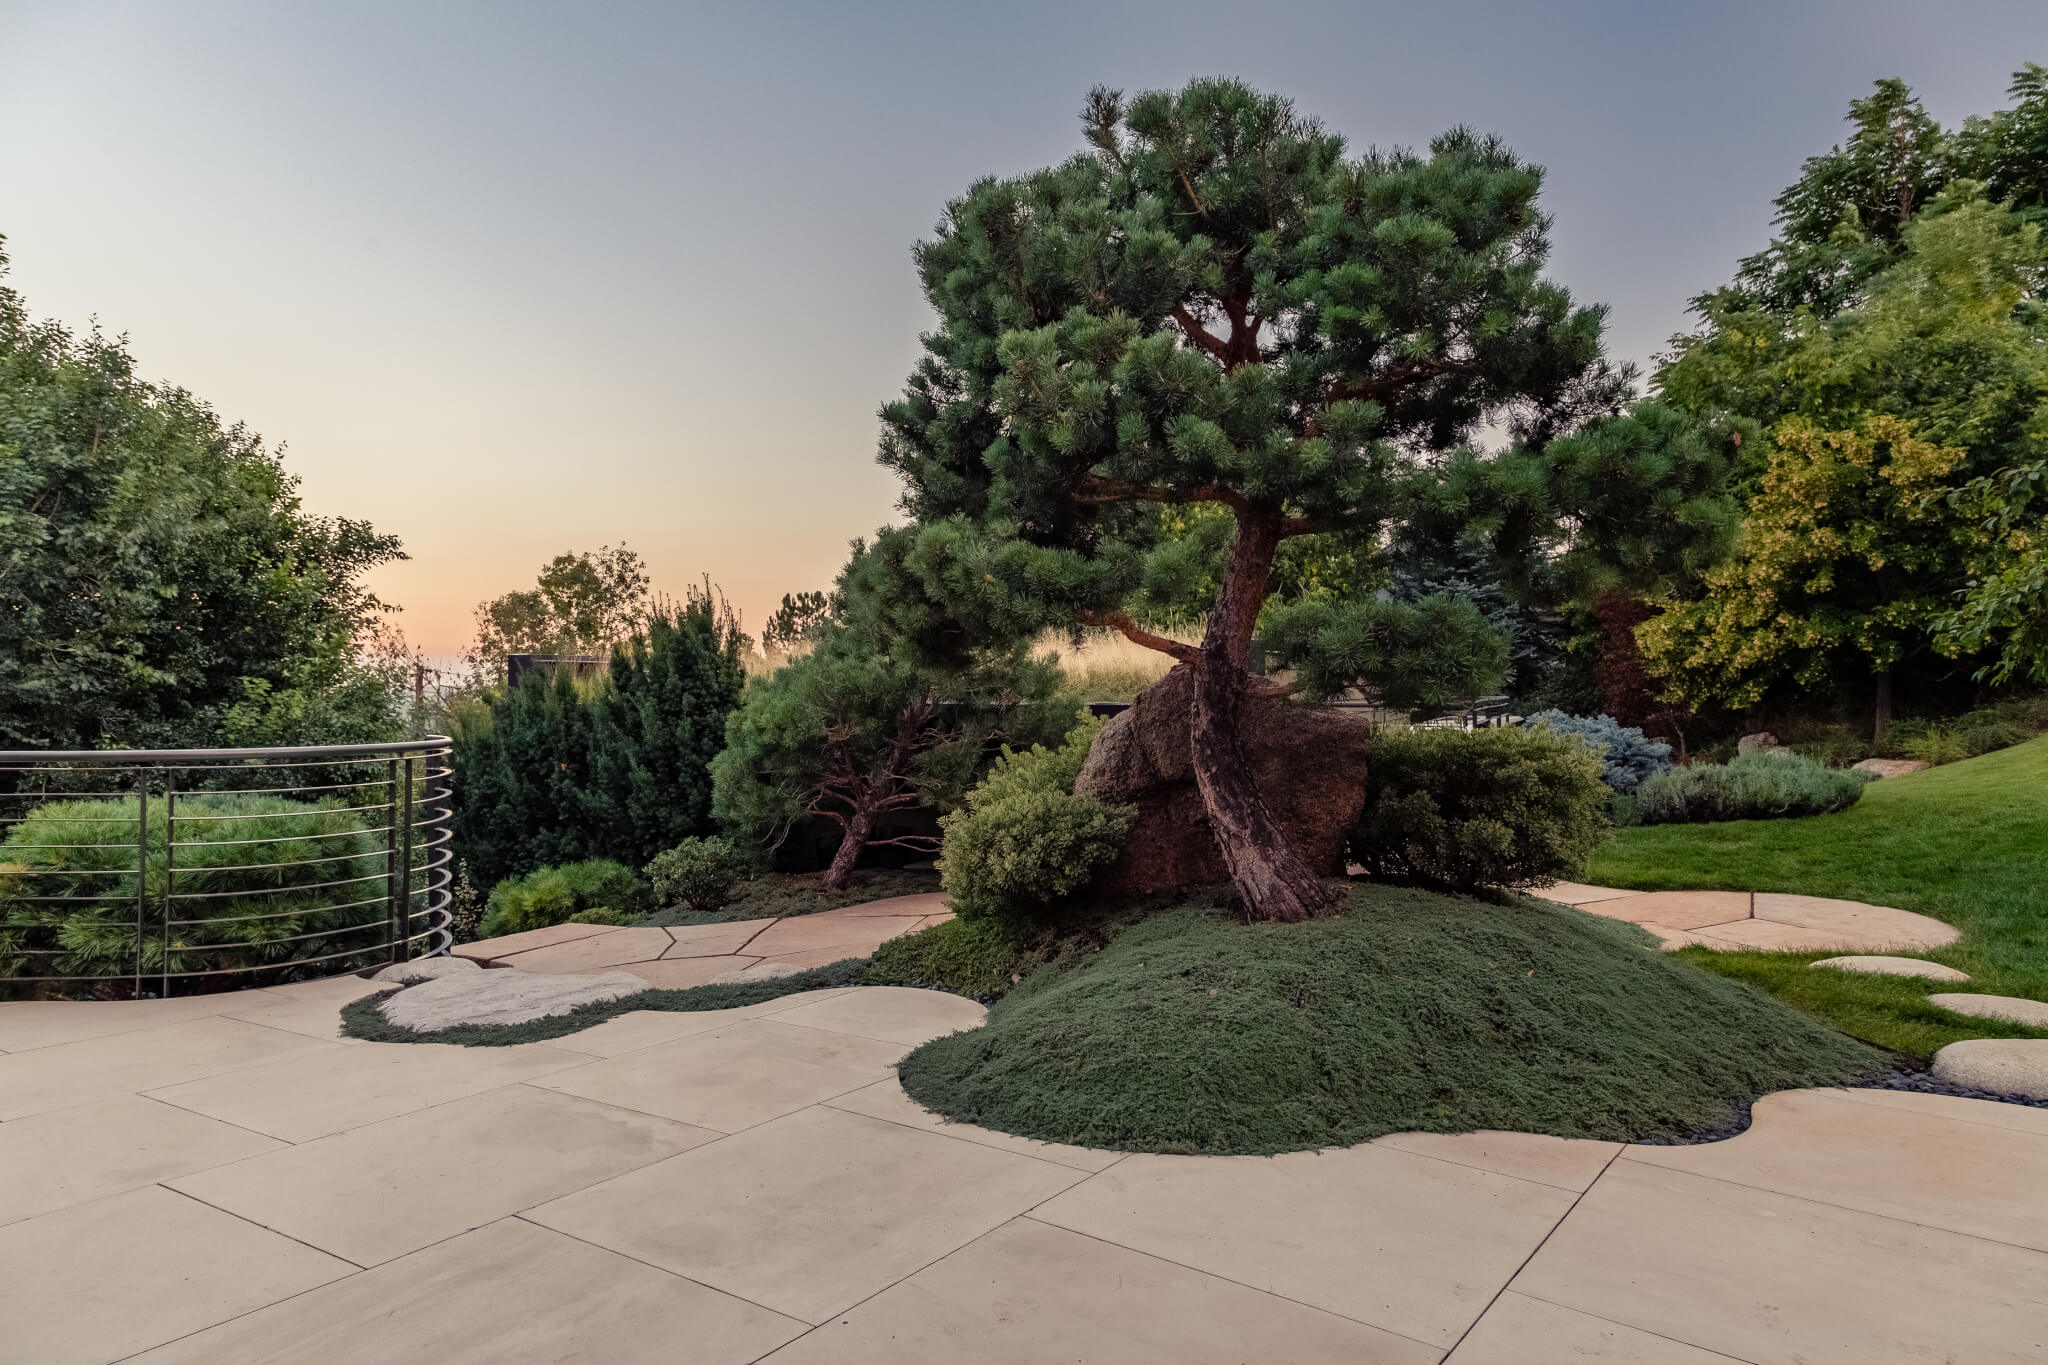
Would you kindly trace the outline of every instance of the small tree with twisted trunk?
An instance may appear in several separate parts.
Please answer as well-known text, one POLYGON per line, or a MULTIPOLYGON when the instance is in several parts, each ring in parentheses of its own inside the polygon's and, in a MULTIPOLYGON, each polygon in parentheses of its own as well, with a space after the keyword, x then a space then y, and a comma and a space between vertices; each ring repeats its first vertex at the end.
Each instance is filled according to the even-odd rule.
MULTIPOLYGON (((1464 600, 1268 602, 1277 551, 1290 538, 1327 534, 1373 544, 1404 523, 1480 522, 1490 535, 1580 553, 1573 496, 1591 491, 1610 515, 1617 494, 1667 486, 1683 423, 1652 423, 1631 439, 1605 438, 1560 461, 1561 437, 1618 412, 1627 382, 1601 362, 1601 315, 1542 277, 1547 224, 1535 205, 1542 174, 1495 141, 1459 129, 1436 140, 1428 153, 1346 155, 1344 142, 1275 97, 1216 79, 1130 100, 1098 89, 1083 114, 1089 150, 1050 170, 974 184, 916 252, 924 289, 940 320, 902 399, 884 409, 882 460, 907 480, 899 561, 963 646, 1081 624, 1107 625, 1193 671, 1191 737, 1196 779, 1226 866, 1251 915, 1298 921, 1329 905, 1333 893, 1284 838, 1240 748, 1238 715, 1247 697, 1289 689, 1317 698, 1355 685, 1422 704, 1496 686, 1505 653, 1479 613, 1464 600), (1184 645, 1141 627, 1146 609, 1168 604, 1190 571, 1189 543, 1160 536, 1160 506, 1196 502, 1226 509, 1233 526, 1219 559, 1199 566, 1218 585, 1202 640, 1184 645), (1248 671, 1255 631, 1297 672, 1283 687, 1248 671), (1494 458, 1461 447, 1482 427, 1508 432, 1516 447, 1494 458)), ((1697 511, 1720 494, 1708 459, 1678 496, 1632 496, 1617 510, 1650 523, 1643 543, 1689 538, 1715 519, 1697 511)))

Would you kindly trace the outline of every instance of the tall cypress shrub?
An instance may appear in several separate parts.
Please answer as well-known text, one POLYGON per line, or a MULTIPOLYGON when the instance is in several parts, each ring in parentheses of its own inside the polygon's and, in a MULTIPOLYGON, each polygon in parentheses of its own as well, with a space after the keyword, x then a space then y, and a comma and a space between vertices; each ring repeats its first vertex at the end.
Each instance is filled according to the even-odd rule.
POLYGON ((532 674, 490 701, 487 714, 462 727, 454 746, 457 854, 468 860, 473 878, 484 885, 543 866, 603 857, 637 867, 687 836, 711 833, 709 760, 723 747, 726 717, 737 705, 744 682, 742 654, 747 642, 730 611, 708 590, 694 593, 679 607, 658 608, 632 640, 614 650, 608 675, 591 687, 564 674, 532 674))

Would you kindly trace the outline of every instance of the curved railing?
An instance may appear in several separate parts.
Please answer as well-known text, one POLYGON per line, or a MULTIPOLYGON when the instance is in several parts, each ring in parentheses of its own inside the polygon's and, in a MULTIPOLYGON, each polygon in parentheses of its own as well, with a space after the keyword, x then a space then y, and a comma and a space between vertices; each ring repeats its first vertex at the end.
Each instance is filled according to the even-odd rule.
POLYGON ((0 751, 0 998, 159 997, 319 978, 447 951, 451 873, 448 739, 435 736, 399 743, 252 749, 0 751))

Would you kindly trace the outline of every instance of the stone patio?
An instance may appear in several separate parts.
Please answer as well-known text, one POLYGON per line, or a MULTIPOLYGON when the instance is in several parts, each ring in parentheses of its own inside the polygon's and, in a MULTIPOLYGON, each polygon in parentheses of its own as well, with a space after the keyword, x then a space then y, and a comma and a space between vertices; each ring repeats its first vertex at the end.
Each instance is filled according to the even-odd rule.
POLYGON ((681 1365, 1014 1362, 1540 1365, 1574 1359, 1700 1365, 1716 1362, 2032 1362, 2048 1357, 2048 1111, 1884 1090, 1770 1095, 1743 1136, 1702 1147, 1641 1147, 1510 1134, 1397 1135, 1347 1150, 1250 1159, 1124 1155, 1037 1143, 937 1120, 902 1095, 892 1067, 915 1042, 978 1023, 982 1010, 956 997, 883 987, 814 992, 728 1012, 630 1014, 547 1044, 478 1049, 355 1042, 336 1036, 339 1005, 381 986, 351 979, 162 1003, 0 1003, 0 1355, 25 1362, 391 1362, 658 1361, 681 1365))
POLYGON ((1911 912, 1850 901, 1784 893, 1709 891, 1642 892, 1562 882, 1535 890, 1532 894, 1600 915, 1636 922, 1657 936, 1667 949, 1695 944, 1721 950, 1826 951, 1866 954, 1895 950, 1927 950, 1946 946, 1960 939, 1960 931, 1941 921, 1911 912))

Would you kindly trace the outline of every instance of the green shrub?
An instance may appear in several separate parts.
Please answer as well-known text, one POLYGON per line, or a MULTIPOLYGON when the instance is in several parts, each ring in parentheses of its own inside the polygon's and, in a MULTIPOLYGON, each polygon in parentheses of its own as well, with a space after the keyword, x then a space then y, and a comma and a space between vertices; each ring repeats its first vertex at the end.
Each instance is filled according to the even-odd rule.
POLYGON ((725 838, 689 838, 655 856, 645 869, 657 902, 664 907, 680 903, 693 911, 706 912, 719 910, 730 898, 736 885, 743 879, 748 869, 741 855, 725 838))
POLYGON ((1640 728, 1623 726, 1608 715, 1576 716, 1553 710, 1530 715, 1526 727, 1576 737, 1602 758, 1604 782, 1616 793, 1632 793, 1651 775, 1670 767, 1670 744, 1648 739, 1640 728))
MULTIPOLYGON (((175 876, 171 871, 163 806, 151 802, 143 885, 141 973, 227 972, 263 966, 288 976, 293 962, 348 953, 318 966, 321 975, 343 971, 382 950, 387 912, 386 849, 354 814, 261 795, 182 795, 177 803, 175 876), (176 893, 174 918, 206 921, 176 928, 166 946, 163 917, 168 893, 176 893)), ((124 976, 137 972, 137 803, 125 798, 58 800, 35 807, 0 844, 0 915, 0 976, 124 976)))
POLYGON ((1832 770, 1809 758, 1795 754, 1754 754, 1738 757, 1725 764, 1697 764, 1660 773, 1643 784, 1636 794, 1636 822, 1643 824, 1684 823, 1807 816, 1844 810, 1859 800, 1869 777, 1862 773, 1832 770))
POLYGON ((1042 920, 1067 897, 1082 889, 1119 852, 1135 811, 1074 795, 1072 787, 1101 722, 1091 721, 1076 728, 1057 750, 1038 745, 1023 753, 1005 750, 986 779, 968 792, 962 808, 941 818, 944 840, 938 867, 955 911, 962 919, 1042 920))
POLYGON ((877 948, 871 958, 865 984, 939 988, 988 1002, 1005 994, 1015 983, 1023 953, 1020 937, 1012 926, 998 920, 956 918, 921 931, 892 939, 877 948))
POLYGON ((1527 887, 1578 874, 1605 829, 1602 812, 1609 796, 1601 756, 1577 738, 1539 729, 1383 729, 1375 736, 1368 765, 1366 804, 1351 840, 1352 856, 1375 877, 1424 882, 1466 891, 1478 886, 1527 887))
POLYGON ((648 909, 646 890, 630 869, 610 860, 594 859, 539 869, 522 877, 505 878, 493 889, 478 936, 487 939, 568 922, 581 913, 603 908, 634 920, 648 909))
POLYGON ((607 906, 600 906, 579 911, 572 915, 567 922, 583 924, 618 926, 628 926, 638 922, 639 917, 607 906))

